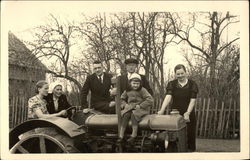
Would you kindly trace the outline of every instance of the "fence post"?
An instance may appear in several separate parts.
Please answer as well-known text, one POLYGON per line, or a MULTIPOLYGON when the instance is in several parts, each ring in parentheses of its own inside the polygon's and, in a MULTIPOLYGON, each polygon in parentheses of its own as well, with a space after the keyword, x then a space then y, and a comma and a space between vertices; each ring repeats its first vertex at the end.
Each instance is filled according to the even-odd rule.
POLYGON ((17 108, 17 124, 15 125, 18 125, 20 123, 21 117, 22 105, 21 107, 22 102, 22 98, 21 97, 20 98, 18 94, 19 100, 19 102, 17 106, 18 110, 17 108))
POLYGON ((12 97, 11 95, 10 97, 10 101, 11 107, 10 105, 9 112, 10 110, 9 117, 11 114, 11 123, 9 124, 10 126, 8 127, 13 128, 14 118, 14 114, 13 116, 14 111, 14 96, 12 97))
POLYGON ((203 106, 202 110, 201 119, 201 125, 200 130, 201 128, 200 132, 200 136, 204 135, 203 134, 203 123, 204 117, 203 119, 205 112, 205 108, 206 100, 204 97, 203 102, 202 108, 203 106))
POLYGON ((224 137, 227 138, 229 137, 228 128, 230 120, 231 111, 232 99, 231 97, 228 110, 228 114, 226 122, 225 132, 224 133, 224 137))
POLYGON ((197 120, 195 121, 197 121, 196 128, 196 133, 197 137, 199 134, 198 130, 199 132, 199 126, 200 122, 199 124, 200 120, 200 117, 199 119, 200 115, 200 108, 202 107, 199 107, 203 104, 199 102, 201 102, 201 98, 199 98, 198 97, 197 101, 196 105, 197 104, 195 109, 196 109, 197 116, 197 120))
POLYGON ((209 114, 208 117, 209 115, 208 120, 208 138, 211 138, 212 136, 212 135, 213 129, 212 131, 213 128, 212 121, 214 114, 213 115, 214 106, 215 102, 214 104, 215 100, 216 99, 212 98, 210 100, 209 114))
POLYGON ((21 118, 21 123, 24 122, 25 118, 24 120, 25 113, 24 109, 25 111, 25 106, 24 108, 25 104, 24 95, 22 98, 22 102, 21 109, 22 107, 21 118))
POLYGON ((214 119, 213 134, 211 135, 216 136, 217 125, 218 123, 217 124, 217 119, 218 105, 218 101, 216 98, 216 104, 215 102, 216 105, 215 106, 214 119))
POLYGON ((224 107, 224 109, 222 119, 221 132, 220 138, 223 138, 224 134, 224 128, 225 124, 226 112, 227 111, 226 108, 225 104, 223 101, 224 107))
POLYGON ((27 106, 28 108, 27 103, 27 96, 24 97, 24 103, 25 101, 24 106, 24 121, 28 120, 27 119, 27 106))
POLYGON ((208 128, 207 130, 208 126, 208 123, 207 125, 208 120, 208 116, 210 104, 210 98, 208 98, 207 108, 206 112, 205 123, 205 128, 204 137, 207 137, 208 128))
POLYGON ((217 135, 220 136, 222 125, 222 120, 224 108, 224 103, 222 100, 222 105, 220 111, 220 115, 218 124, 217 135))
POLYGON ((28 120, 27 119, 27 99, 25 95, 24 100, 24 121, 28 120))
POLYGON ((233 111, 233 138, 235 135, 235 127, 236 121, 235 123, 236 119, 236 102, 234 99, 234 104, 233 108, 234 106, 233 111))
POLYGON ((13 113, 15 116, 15 120, 13 128, 14 127, 17 125, 18 121, 17 122, 18 110, 18 105, 19 97, 17 96, 15 100, 16 100, 15 105, 15 112, 13 113))

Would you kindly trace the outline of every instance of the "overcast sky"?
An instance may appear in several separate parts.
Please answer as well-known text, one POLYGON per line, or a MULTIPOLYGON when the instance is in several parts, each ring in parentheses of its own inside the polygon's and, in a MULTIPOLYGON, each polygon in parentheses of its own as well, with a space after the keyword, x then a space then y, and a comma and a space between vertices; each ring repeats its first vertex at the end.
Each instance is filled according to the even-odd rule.
MULTIPOLYGON (((38 1, 40 2, 24 1, 13 1, 7 3, 2 7, 3 11, 8 17, 8 29, 14 33, 17 37, 25 41, 31 41, 31 35, 28 30, 36 26, 44 24, 48 18, 48 15, 51 13, 55 15, 60 16, 60 18, 66 18, 70 20, 79 20, 81 17, 81 12, 88 16, 95 15, 99 11, 103 12, 104 11, 113 11, 111 12, 120 11, 145 11, 145 8, 147 9, 146 11, 158 11, 157 7, 161 6, 161 3, 154 6, 152 2, 150 3, 147 2, 142 5, 135 4, 136 7, 132 7, 126 3, 125 4, 118 4, 114 7, 110 6, 115 4, 113 3, 104 3, 98 2, 98 6, 96 1, 87 3, 81 2, 74 2, 62 1, 52 2, 44 1, 46 2, 38 1), (148 7, 153 6, 155 7, 148 7)), ((167 53, 165 58, 168 63, 167 67, 172 70, 175 65, 181 63, 186 64, 181 53, 181 45, 177 46, 167 47, 166 50, 167 53)), ((237 32, 238 27, 234 27, 230 29, 230 32, 237 32)))

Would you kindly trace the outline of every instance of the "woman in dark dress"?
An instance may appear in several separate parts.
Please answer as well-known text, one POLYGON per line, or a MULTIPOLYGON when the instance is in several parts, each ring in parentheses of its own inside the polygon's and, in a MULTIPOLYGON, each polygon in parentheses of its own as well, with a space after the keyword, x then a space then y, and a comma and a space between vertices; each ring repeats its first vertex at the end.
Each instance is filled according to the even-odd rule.
POLYGON ((196 121, 195 110, 194 108, 198 91, 198 89, 197 84, 193 81, 187 78, 187 75, 185 66, 181 64, 180 64, 175 67, 174 71, 175 71, 176 80, 170 81, 167 86, 166 91, 166 96, 161 107, 160 111, 158 111, 158 114, 164 114, 165 111, 168 106, 168 111, 169 109, 169 105, 172 99, 172 109, 177 109, 187 122, 187 126, 188 146, 188 150, 192 152, 196 150, 196 121))
MULTIPOLYGON (((47 109, 50 115, 51 114, 52 114, 60 112, 60 111, 68 109, 68 108, 72 106, 69 104, 67 100, 66 95, 64 95, 62 89, 63 89, 63 85, 61 83, 57 82, 54 82, 50 84, 49 90, 49 94, 45 97, 44 98, 47 102, 47 109)), ((66 115, 69 113, 65 112, 65 114, 61 116, 63 117, 67 117, 66 116, 70 117, 72 115, 66 115)))

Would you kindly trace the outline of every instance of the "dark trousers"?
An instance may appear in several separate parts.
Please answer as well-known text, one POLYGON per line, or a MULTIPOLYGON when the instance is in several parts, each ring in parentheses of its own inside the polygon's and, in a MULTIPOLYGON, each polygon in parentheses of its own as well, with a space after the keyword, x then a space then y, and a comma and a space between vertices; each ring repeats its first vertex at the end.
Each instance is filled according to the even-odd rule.
POLYGON ((115 114, 115 107, 109 107, 109 102, 105 101, 101 101, 103 102, 97 102, 92 105, 92 109, 93 108, 98 111, 106 114, 115 114))
POLYGON ((191 113, 190 118, 190 122, 187 123, 187 133, 188 143, 187 141, 188 145, 188 150, 192 152, 196 150, 196 119, 195 114, 191 113))

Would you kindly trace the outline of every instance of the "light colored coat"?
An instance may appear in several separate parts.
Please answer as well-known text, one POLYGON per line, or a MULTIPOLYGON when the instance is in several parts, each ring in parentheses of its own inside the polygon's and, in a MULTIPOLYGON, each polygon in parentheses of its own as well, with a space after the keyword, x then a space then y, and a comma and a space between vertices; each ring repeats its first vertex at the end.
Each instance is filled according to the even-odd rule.
POLYGON ((152 97, 147 90, 143 87, 142 86, 141 90, 137 91, 134 90, 128 91, 125 90, 121 96, 122 102, 120 107, 124 109, 121 112, 122 117, 125 113, 126 113, 130 111, 133 113, 137 121, 140 121, 143 116, 149 114, 150 109, 153 105, 153 99, 152 97), (135 109, 136 107, 136 105, 140 105, 140 107, 139 109, 135 109))

